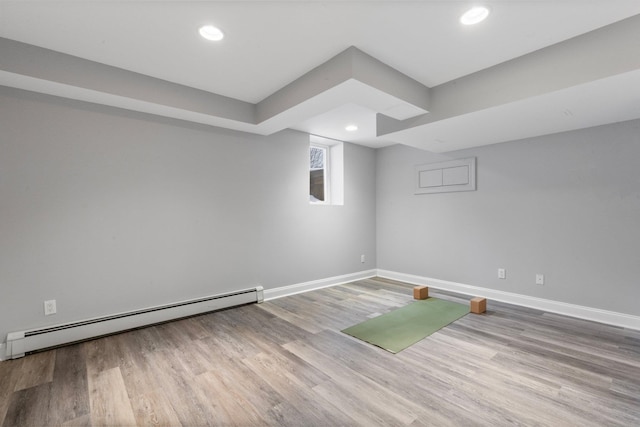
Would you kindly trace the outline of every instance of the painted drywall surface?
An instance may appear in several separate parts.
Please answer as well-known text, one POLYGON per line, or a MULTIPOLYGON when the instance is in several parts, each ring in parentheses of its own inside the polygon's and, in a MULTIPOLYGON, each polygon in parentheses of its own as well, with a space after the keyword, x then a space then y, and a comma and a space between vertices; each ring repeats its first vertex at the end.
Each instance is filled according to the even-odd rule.
POLYGON ((640 264, 638 260, 640 249, 640 120, 437 155, 405 146, 395 146, 377 150, 377 264, 380 269, 412 274, 635 315, 640 314, 637 303, 640 299, 640 264), (414 195, 414 165, 477 156, 477 192, 414 195), (541 286, 534 283, 537 272, 545 275, 545 284, 541 286), (497 279, 497 268, 507 269, 507 280, 497 279))
POLYGON ((345 207, 311 207, 308 202, 308 134, 286 130, 269 138, 198 125, 12 89, 0 88, 0 341, 4 341, 8 332, 109 314, 255 286, 276 287, 374 268, 375 254, 375 198, 374 181, 375 152, 371 149, 345 144, 345 207), (43 300, 57 299, 58 315, 44 317, 43 300), (366 253, 370 260, 367 265, 360 264, 359 253, 366 253))
MULTIPOLYGON (((375 268, 375 150, 351 144, 344 144, 344 206, 313 205, 308 202, 308 180, 299 178, 308 175, 306 162, 283 160, 291 164, 297 164, 296 168, 289 168, 289 173, 277 173, 286 166, 275 162, 265 166, 265 176, 271 176, 274 191, 264 195, 268 197, 265 203, 279 208, 265 210, 260 219, 261 242, 260 255, 260 271, 266 279, 264 286, 268 288, 337 276, 345 273, 375 268), (362 254, 367 258, 364 264, 359 261, 362 254)), ((276 158, 285 159, 302 155, 308 159, 308 146, 302 154, 298 148, 279 145, 276 158)))

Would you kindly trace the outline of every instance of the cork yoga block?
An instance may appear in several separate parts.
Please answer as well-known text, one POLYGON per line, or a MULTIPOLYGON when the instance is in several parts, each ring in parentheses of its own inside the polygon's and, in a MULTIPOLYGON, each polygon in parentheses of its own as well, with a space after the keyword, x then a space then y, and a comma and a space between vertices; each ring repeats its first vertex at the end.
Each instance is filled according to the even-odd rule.
POLYGON ((479 297, 475 297, 471 299, 470 304, 470 311, 473 313, 480 314, 486 312, 486 298, 479 297))
POLYGON ((413 292, 414 299, 419 300, 423 300, 428 298, 428 290, 429 288, 425 286, 416 286, 418 287, 414 287, 413 292))

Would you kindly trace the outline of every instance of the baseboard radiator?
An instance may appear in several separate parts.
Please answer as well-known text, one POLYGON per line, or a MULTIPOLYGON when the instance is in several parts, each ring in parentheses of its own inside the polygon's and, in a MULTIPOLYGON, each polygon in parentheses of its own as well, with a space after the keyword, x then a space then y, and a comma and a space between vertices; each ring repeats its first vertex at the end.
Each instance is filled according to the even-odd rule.
POLYGON ((253 288, 186 301, 90 319, 52 326, 9 333, 7 337, 6 352, 7 359, 14 359, 22 357, 26 354, 35 351, 94 338, 141 327, 240 305, 262 302, 264 298, 263 288, 259 286, 253 288))

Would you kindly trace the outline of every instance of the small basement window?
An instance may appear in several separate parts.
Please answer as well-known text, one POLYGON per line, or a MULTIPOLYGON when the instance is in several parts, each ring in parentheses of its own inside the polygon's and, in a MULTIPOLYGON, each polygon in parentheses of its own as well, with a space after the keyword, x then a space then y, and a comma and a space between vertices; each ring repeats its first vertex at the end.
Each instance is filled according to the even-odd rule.
POLYGON ((328 147, 312 144, 310 148, 310 203, 324 203, 328 202, 329 190, 328 179, 328 164, 329 152, 328 147))
POLYGON ((320 204, 343 205, 343 142, 315 136, 311 136, 311 140, 309 152, 309 199, 311 204, 320 204))

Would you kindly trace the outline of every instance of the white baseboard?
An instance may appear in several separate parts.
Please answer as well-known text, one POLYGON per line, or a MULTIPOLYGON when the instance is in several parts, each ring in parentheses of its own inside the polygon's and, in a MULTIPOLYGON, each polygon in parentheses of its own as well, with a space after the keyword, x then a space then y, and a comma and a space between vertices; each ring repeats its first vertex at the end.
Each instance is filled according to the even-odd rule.
POLYGON ((103 316, 79 320, 67 323, 11 332, 7 334, 5 353, 7 358, 15 359, 21 357, 30 352, 59 346, 65 344, 108 335, 119 332, 187 317, 222 309, 251 303, 262 302, 263 298, 263 289, 260 285, 253 288, 245 289, 188 300, 186 300, 103 316))
MULTIPOLYGON (((264 301, 347 283, 354 281, 375 277, 380 277, 399 281, 414 285, 420 285, 466 295, 481 296, 493 300, 583 319, 640 331, 640 316, 631 315, 594 308, 501 291, 465 284, 409 274, 379 269, 374 269, 354 273, 264 290, 264 301)), ((8 360, 5 343, 0 343, 0 361, 8 360)))
POLYGON ((536 309, 568 316, 602 323, 636 330, 640 330, 640 316, 637 316, 567 303, 501 291, 448 281, 379 269, 376 274, 380 277, 400 281, 416 285, 420 285, 467 295, 478 296, 493 300, 536 309))
POLYGON ((322 279, 270 289, 264 289, 264 300, 266 301, 286 296, 293 295, 318 289, 339 285, 376 276, 377 270, 374 269, 338 276, 322 279))

